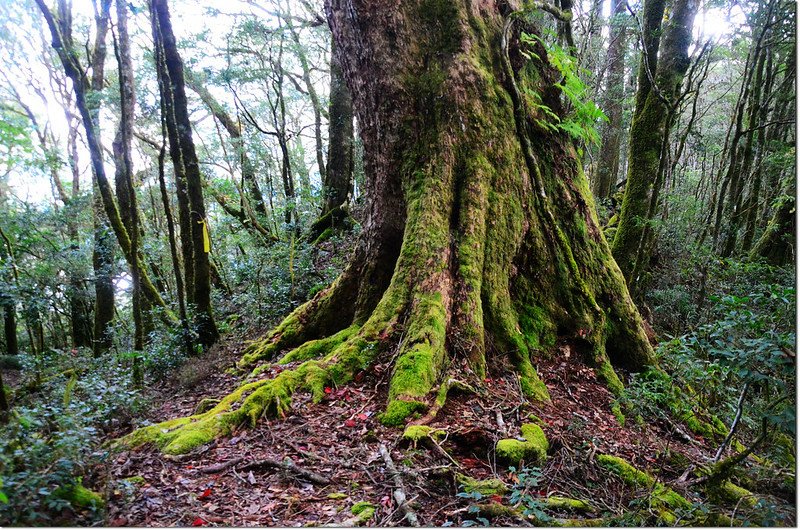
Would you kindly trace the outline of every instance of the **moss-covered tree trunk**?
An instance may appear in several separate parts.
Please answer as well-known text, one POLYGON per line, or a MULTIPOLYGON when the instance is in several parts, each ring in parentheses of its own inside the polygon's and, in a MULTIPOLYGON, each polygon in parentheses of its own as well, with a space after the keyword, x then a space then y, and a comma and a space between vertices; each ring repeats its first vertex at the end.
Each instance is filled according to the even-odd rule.
POLYGON ((367 0, 328 0, 326 10, 341 65, 351 91, 364 145, 368 206, 364 228, 348 267, 334 284, 294 311, 264 340, 254 344, 242 360, 242 366, 288 351, 281 361, 306 361, 272 379, 246 384, 207 413, 140 430, 127 439, 134 444, 153 440, 172 453, 184 452, 243 422, 286 411, 293 392, 305 388, 321 399, 325 385, 342 385, 381 356, 395 358, 384 424, 400 424, 415 412, 437 411, 453 377, 482 385, 484 373, 513 365, 525 394, 533 399, 550 399, 533 366, 539 356, 554 354, 556 341, 568 341, 616 392, 622 388, 611 364, 637 371, 655 362, 642 323, 599 227, 588 186, 568 137, 539 128, 528 94, 535 93, 556 113, 562 113, 559 73, 550 67, 544 47, 524 50, 520 31, 534 31, 516 5, 455 0, 421 0, 390 3, 367 0))
MULTIPOLYGON (((19 353, 17 329, 16 300, 10 288, 9 290, 0 293, 0 306, 3 312, 3 322, 5 347, 7 355, 16 355, 19 353)), ((4 232, 0 228, 0 263, 4 262, 4 267, 10 269, 11 273, 8 278, 3 278, 4 283, 9 286, 17 284, 18 278, 18 274, 13 254, 13 249, 10 241, 4 232)))
MULTIPOLYGON (((664 173, 662 165, 664 161, 663 150, 670 131, 674 104, 679 94, 683 78, 690 64, 688 52, 692 39, 692 26, 698 7, 698 0, 676 0, 659 46, 660 54, 655 65, 656 54, 647 52, 647 44, 643 52, 636 98, 636 106, 630 133, 630 155, 625 192, 613 245, 614 256, 629 284, 634 287, 638 279, 637 263, 643 263, 641 254, 650 252, 644 243, 646 226, 655 212, 650 203, 656 200, 660 185, 659 179, 664 173)), ((651 12, 652 0, 645 2, 645 21, 663 11, 663 3, 651 12)))
POLYGON ((335 42, 332 42, 330 70, 329 131, 328 162, 324 177, 322 209, 319 218, 309 230, 309 239, 315 240, 327 229, 341 228, 348 217, 345 207, 353 186, 354 150, 353 104, 351 95, 345 81, 341 66, 338 62, 335 50, 335 42))
MULTIPOLYGON (((131 240, 131 253, 138 255, 141 247, 140 240, 143 234, 140 225, 139 210, 137 203, 136 189, 133 179, 133 165, 131 153, 132 148, 135 101, 134 75, 130 51, 130 41, 128 31, 127 5, 124 0, 115 0, 117 20, 117 35, 115 35, 115 47, 118 63, 119 90, 120 96, 120 121, 112 147, 115 163, 115 174, 116 190, 122 219, 131 240)), ((144 298, 142 294, 141 282, 140 261, 135 259, 130 269, 132 281, 132 309, 134 324, 134 351, 143 351, 145 335, 143 313, 144 298)), ((142 375, 138 357, 135 357, 133 379, 137 384, 141 382, 142 375)))
MULTIPOLYGON (((69 11, 67 2, 60 2, 58 15, 54 15, 43 0, 35 0, 46 21, 52 40, 52 45, 58 56, 66 76, 72 81, 73 91, 85 134, 90 156, 92 175, 95 180, 104 212, 119 245, 130 266, 137 260, 141 262, 137 266, 140 272, 143 292, 153 305, 165 309, 161 314, 163 319, 169 324, 175 324, 174 315, 167 307, 142 265, 143 261, 142 255, 131 252, 130 236, 126 229, 119 212, 112 188, 107 177, 99 133, 93 111, 93 103, 89 97, 92 89, 92 84, 87 76, 87 70, 81 63, 71 36, 71 18, 67 15, 69 11)), ((110 7, 110 0, 103 0, 109 4, 103 8, 108 11, 110 7)), ((94 89, 99 90, 100 86, 99 82, 94 89)))
MULTIPOLYGON (((211 297, 210 262, 209 258, 210 246, 199 164, 193 142, 184 83, 183 64, 177 48, 166 0, 152 0, 151 5, 151 16, 153 36, 156 48, 155 57, 163 108, 176 181, 183 182, 188 203, 188 227, 184 226, 187 219, 181 219, 181 239, 192 244, 184 244, 184 250, 191 247, 191 257, 184 256, 184 260, 190 259, 191 266, 186 268, 187 300, 195 305, 195 325, 199 342, 204 346, 210 346, 220 337, 212 314, 211 297), (191 267, 191 278, 188 271, 191 267)), ((179 185, 178 192, 180 198, 181 190, 179 185)))

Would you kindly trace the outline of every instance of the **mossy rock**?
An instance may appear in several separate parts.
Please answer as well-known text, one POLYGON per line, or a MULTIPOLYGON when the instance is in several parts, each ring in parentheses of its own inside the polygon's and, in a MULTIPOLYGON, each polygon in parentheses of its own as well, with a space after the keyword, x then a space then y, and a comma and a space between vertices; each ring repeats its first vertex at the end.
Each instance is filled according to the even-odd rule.
POLYGON ((456 482, 460 485, 464 492, 469 494, 477 492, 484 496, 499 495, 504 495, 510 491, 508 487, 501 479, 488 479, 480 480, 458 473, 456 475, 456 482))
POLYGON ((53 496, 64 500, 70 503, 73 507, 84 508, 101 508, 106 504, 101 495, 83 486, 80 481, 73 485, 60 486, 53 492, 53 496))
POLYGON ((517 465, 524 460, 527 464, 534 465, 542 465, 546 459, 549 444, 543 430, 537 424, 527 423, 522 425, 521 430, 524 441, 517 439, 503 439, 498 441, 495 450, 497 459, 505 463, 517 465))

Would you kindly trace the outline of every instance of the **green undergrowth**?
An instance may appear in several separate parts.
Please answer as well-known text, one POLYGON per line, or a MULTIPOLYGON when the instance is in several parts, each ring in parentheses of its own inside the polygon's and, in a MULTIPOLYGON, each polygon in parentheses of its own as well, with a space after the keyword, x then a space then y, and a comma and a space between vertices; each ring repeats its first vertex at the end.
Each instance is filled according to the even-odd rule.
POLYGON ((23 367, 21 384, 11 393, 12 412, 7 423, 0 426, 0 487, 8 502, 0 502, 0 525, 17 526, 31 526, 88 525, 99 520, 103 511, 103 498, 92 490, 95 486, 94 466, 103 456, 98 447, 106 433, 120 429, 133 415, 143 412, 146 401, 141 392, 134 387, 130 375, 130 357, 112 354, 97 359, 89 349, 63 350, 52 349, 36 357, 22 352, 17 358, 23 367))

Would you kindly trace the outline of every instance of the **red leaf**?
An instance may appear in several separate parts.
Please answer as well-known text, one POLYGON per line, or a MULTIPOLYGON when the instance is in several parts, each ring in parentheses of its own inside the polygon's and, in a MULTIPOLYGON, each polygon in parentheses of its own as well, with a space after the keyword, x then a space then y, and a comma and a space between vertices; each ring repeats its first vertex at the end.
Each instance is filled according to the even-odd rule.
POLYGON ((363 421, 367 420, 368 418, 368 417, 366 414, 362 413, 359 414, 358 414, 357 418, 363 421))
POLYGON ((199 494, 199 498, 205 498, 210 497, 212 493, 211 488, 206 488, 200 496, 199 494))
POLYGON ((326 387, 325 386, 324 391, 326 394, 330 394, 332 393, 332 389, 330 387, 326 387))
POLYGON ((198 517, 192 522, 192 526, 195 527, 200 526, 204 526, 206 523, 206 521, 199 517, 198 517))
POLYGON ((497 503, 502 503, 503 499, 504 498, 500 495, 496 494, 489 495, 491 500, 497 503))
POLYGON ((351 428, 356 426, 356 421, 352 419, 348 419, 344 423, 346 427, 351 427, 351 428))

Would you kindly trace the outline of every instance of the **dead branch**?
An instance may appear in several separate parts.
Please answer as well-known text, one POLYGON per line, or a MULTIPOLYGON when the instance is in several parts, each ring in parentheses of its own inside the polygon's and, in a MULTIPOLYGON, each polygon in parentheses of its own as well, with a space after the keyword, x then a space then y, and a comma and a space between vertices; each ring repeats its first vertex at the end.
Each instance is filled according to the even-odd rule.
POLYGON ((394 463, 385 445, 380 443, 379 451, 389 472, 392 476, 395 487, 393 492, 393 496, 399 508, 404 514, 406 519, 411 526, 416 527, 420 526, 418 519, 415 513, 408 504, 403 483, 401 476, 394 463))

